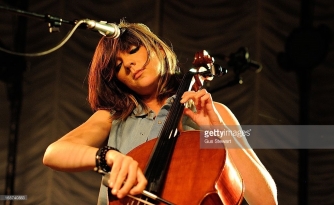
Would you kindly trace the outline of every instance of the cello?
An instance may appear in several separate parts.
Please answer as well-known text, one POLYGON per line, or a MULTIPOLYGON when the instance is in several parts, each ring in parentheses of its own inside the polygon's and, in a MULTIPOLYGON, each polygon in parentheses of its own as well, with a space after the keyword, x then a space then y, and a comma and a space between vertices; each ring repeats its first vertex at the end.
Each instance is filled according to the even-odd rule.
POLYGON ((148 182, 145 192, 142 196, 128 196, 122 199, 118 199, 114 196, 110 194, 112 190, 108 189, 109 205, 124 205, 165 204, 190 205, 194 204, 203 205, 233 205, 240 204, 243 198, 244 186, 242 179, 238 171, 228 155, 229 154, 222 143, 220 149, 200 149, 201 137, 201 131, 196 130, 179 132, 177 128, 183 112, 184 106, 180 102, 182 94, 190 88, 196 91, 201 88, 203 80, 211 80, 216 74, 221 75, 221 69, 214 65, 214 60, 206 51, 196 52, 193 64, 195 68, 188 71, 184 76, 178 89, 173 103, 158 137, 140 145, 127 154, 133 158, 139 163, 139 167, 145 171, 145 176, 148 182))

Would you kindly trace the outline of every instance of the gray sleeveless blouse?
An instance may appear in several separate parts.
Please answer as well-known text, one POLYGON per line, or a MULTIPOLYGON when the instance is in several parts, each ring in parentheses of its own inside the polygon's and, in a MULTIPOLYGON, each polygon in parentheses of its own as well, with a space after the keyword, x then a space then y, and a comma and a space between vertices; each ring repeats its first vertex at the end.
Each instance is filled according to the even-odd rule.
MULTIPOLYGON (((125 154, 141 144, 146 142, 158 136, 161 129, 168 113, 175 98, 170 96, 157 115, 151 110, 147 112, 144 111, 141 106, 137 106, 133 111, 131 115, 124 121, 118 120, 114 120, 112 123, 112 128, 109 135, 108 145, 117 148, 121 153, 125 154)), ((198 130, 199 126, 195 123, 187 116, 183 116, 182 120, 183 130, 198 130)), ((108 203, 107 188, 101 183, 99 196, 98 201, 98 205, 107 205, 108 203)))

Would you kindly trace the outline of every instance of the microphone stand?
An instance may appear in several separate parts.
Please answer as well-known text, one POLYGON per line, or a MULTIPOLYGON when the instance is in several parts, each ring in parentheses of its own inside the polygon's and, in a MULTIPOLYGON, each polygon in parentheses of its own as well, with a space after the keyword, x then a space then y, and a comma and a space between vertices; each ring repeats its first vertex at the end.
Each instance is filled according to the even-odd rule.
MULTIPOLYGON (((0 51, 0 55, 2 60, 0 70, 0 80, 6 83, 7 91, 7 97, 10 104, 10 119, 9 128, 8 147, 5 189, 4 195, 6 196, 15 195, 15 190, 14 188, 15 182, 16 162, 17 146, 19 134, 19 126, 22 104, 22 89, 23 71, 25 70, 26 64, 24 58, 11 55, 0 51)), ((44 19, 48 24, 50 33, 58 31, 62 23, 65 23, 75 25, 75 21, 70 21, 48 15, 43 15, 3 6, 0 5, 0 10, 4 10, 15 13, 22 16, 26 16, 44 19)), ((26 19, 19 17, 18 20, 18 29, 15 34, 15 42, 14 46, 16 51, 23 51, 25 43, 24 41, 26 32, 26 19)), ((4 205, 12 205, 14 200, 6 199, 4 201, 4 205)), ((6 47, 1 42, 0 43, 1 47, 6 47)), ((28 7, 25 3, 23 7, 28 7)))
MULTIPOLYGON (((8 147, 5 189, 4 194, 8 196, 9 195, 14 195, 15 193, 14 187, 15 183, 16 161, 17 145, 19 134, 19 124, 22 105, 22 87, 23 71, 25 70, 26 64, 25 60, 21 57, 12 56, 6 53, 0 52, 1 59, 0 80, 6 83, 7 91, 7 98, 10 103, 10 119, 9 126, 8 147)), ((24 18, 18 18, 18 28, 14 35, 15 41, 14 46, 15 50, 22 51, 24 48, 25 43, 26 21, 24 18)), ((5 198, 4 203, 6 205, 13 205, 13 200, 5 198)), ((27 3, 23 3, 25 8, 27 3)), ((0 6, 0 10, 4 7, 0 6)), ((1 46, 5 46, 0 42, 1 46)))
MULTIPOLYGON (((101 35, 109 35, 110 28, 106 26, 105 22, 97 23, 88 19, 71 21, 52 16, 48 14, 43 15, 35 13, 0 5, 0 10, 8 11, 20 15, 18 22, 19 25, 15 35, 15 50, 20 52, 14 52, 1 48, 2 47, 6 47, 0 43, 0 59, 4 59, 0 68, 0 80, 5 82, 7 86, 7 91, 8 99, 10 102, 10 110, 11 114, 10 121, 10 127, 8 145, 8 153, 6 175, 5 195, 14 195, 14 185, 16 162, 16 155, 18 138, 19 126, 22 102, 22 87, 23 71, 26 65, 24 58, 19 58, 16 56, 22 56, 27 57, 44 55, 54 51, 62 46, 71 36, 77 28, 88 28, 98 30, 101 35), (73 29, 68 34, 60 44, 53 48, 47 51, 36 53, 23 53, 25 42, 24 42, 26 31, 26 19, 20 16, 35 17, 33 18, 44 19, 48 24, 50 33, 56 32, 60 31, 60 26, 64 23, 74 25, 73 29), (13 67, 13 70, 8 68, 13 67)), ((4 205, 10 205, 14 202, 9 199, 4 200, 4 205)), ((23 7, 27 8, 27 1, 22 0, 23 7)), ((118 37, 119 33, 114 32, 112 37, 114 38, 118 37)))

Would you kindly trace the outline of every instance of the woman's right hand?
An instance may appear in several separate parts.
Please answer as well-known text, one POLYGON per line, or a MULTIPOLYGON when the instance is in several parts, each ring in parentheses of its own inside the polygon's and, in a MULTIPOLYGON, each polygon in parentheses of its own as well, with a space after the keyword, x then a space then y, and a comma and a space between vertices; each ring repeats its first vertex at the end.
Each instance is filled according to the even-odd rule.
POLYGON ((139 167, 137 162, 131 157, 123 154, 113 150, 107 151, 106 158, 107 164, 112 168, 109 174, 109 178, 107 181, 108 185, 111 189, 112 194, 118 197, 118 198, 122 198, 129 194, 134 195, 141 194, 147 185, 147 181, 142 171, 139 167))

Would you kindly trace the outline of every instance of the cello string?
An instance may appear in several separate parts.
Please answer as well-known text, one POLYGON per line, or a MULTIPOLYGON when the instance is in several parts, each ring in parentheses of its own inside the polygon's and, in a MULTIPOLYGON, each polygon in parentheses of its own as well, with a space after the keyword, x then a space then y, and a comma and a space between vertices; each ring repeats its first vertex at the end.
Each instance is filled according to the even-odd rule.
MULTIPOLYGON (((175 109, 177 105, 178 106, 177 102, 176 102, 179 97, 177 96, 181 94, 181 90, 184 90, 186 78, 188 73, 186 73, 183 77, 183 78, 177 91, 176 96, 177 99, 173 103, 169 112, 167 116, 164 124, 161 130, 160 129, 159 138, 157 144, 155 148, 154 154, 151 159, 149 164, 152 164, 147 167, 145 174, 148 179, 148 181, 153 181, 154 175, 156 175, 158 171, 152 171, 157 169, 159 163, 161 166, 160 161, 161 156, 166 156, 166 153, 168 153, 171 151, 168 151, 173 144, 173 140, 169 139, 170 132, 173 127, 173 121, 176 121, 170 119, 174 119, 175 116, 172 116, 172 113, 175 113, 175 109)), ((168 162, 168 159, 164 159, 167 160, 168 162)))
MULTIPOLYGON (((179 102, 181 99, 182 95, 186 90, 188 88, 193 75, 193 73, 187 72, 181 82, 176 94, 175 103, 179 103, 179 102)), ((169 118, 171 117, 175 119, 175 118, 179 118, 179 115, 183 114, 179 112, 183 109, 183 105, 181 104, 177 104, 177 106, 172 106, 172 108, 169 113, 167 118, 169 118), (179 114, 176 116, 175 117, 174 113, 175 113, 179 114), (173 114, 173 117, 172 115, 173 114)), ((173 130, 176 126, 177 128, 178 120, 167 120, 166 118, 166 127, 169 127, 165 130, 173 130)), ((165 133, 169 136, 170 133, 165 133)))
POLYGON ((131 195, 126 195, 129 197, 133 199, 138 201, 138 203, 141 202, 144 204, 149 205, 156 205, 154 204, 144 200, 137 197, 135 197, 131 195))
MULTIPOLYGON (((157 201, 162 202, 168 205, 174 205, 174 204, 160 197, 159 197, 156 195, 145 190, 142 192, 142 196, 143 195, 147 197, 157 201)), ((107 172, 109 173, 102 171, 104 170, 99 170, 99 173, 103 175, 103 181, 102 179, 103 184, 107 187, 109 187, 108 180, 110 176, 110 172, 107 172)), ((131 195, 126 195, 129 197, 135 199, 140 199, 131 195)), ((154 204, 147 202, 147 204, 151 204, 154 205, 154 204)))
POLYGON ((161 131, 160 130, 159 138, 156 145, 154 149, 155 150, 150 160, 149 165, 146 170, 145 173, 150 185, 155 180, 154 188, 156 190, 148 190, 151 192, 159 192, 161 185, 160 180, 162 180, 162 176, 166 170, 167 164, 172 154, 174 145, 175 145, 177 137, 168 138, 169 136, 177 130, 177 125, 182 114, 181 110, 182 110, 184 105, 179 103, 179 102, 184 91, 188 89, 193 76, 193 72, 188 72, 184 75, 176 94, 175 99, 167 116, 164 124, 161 131), (178 111, 179 113, 175 112, 178 111))

